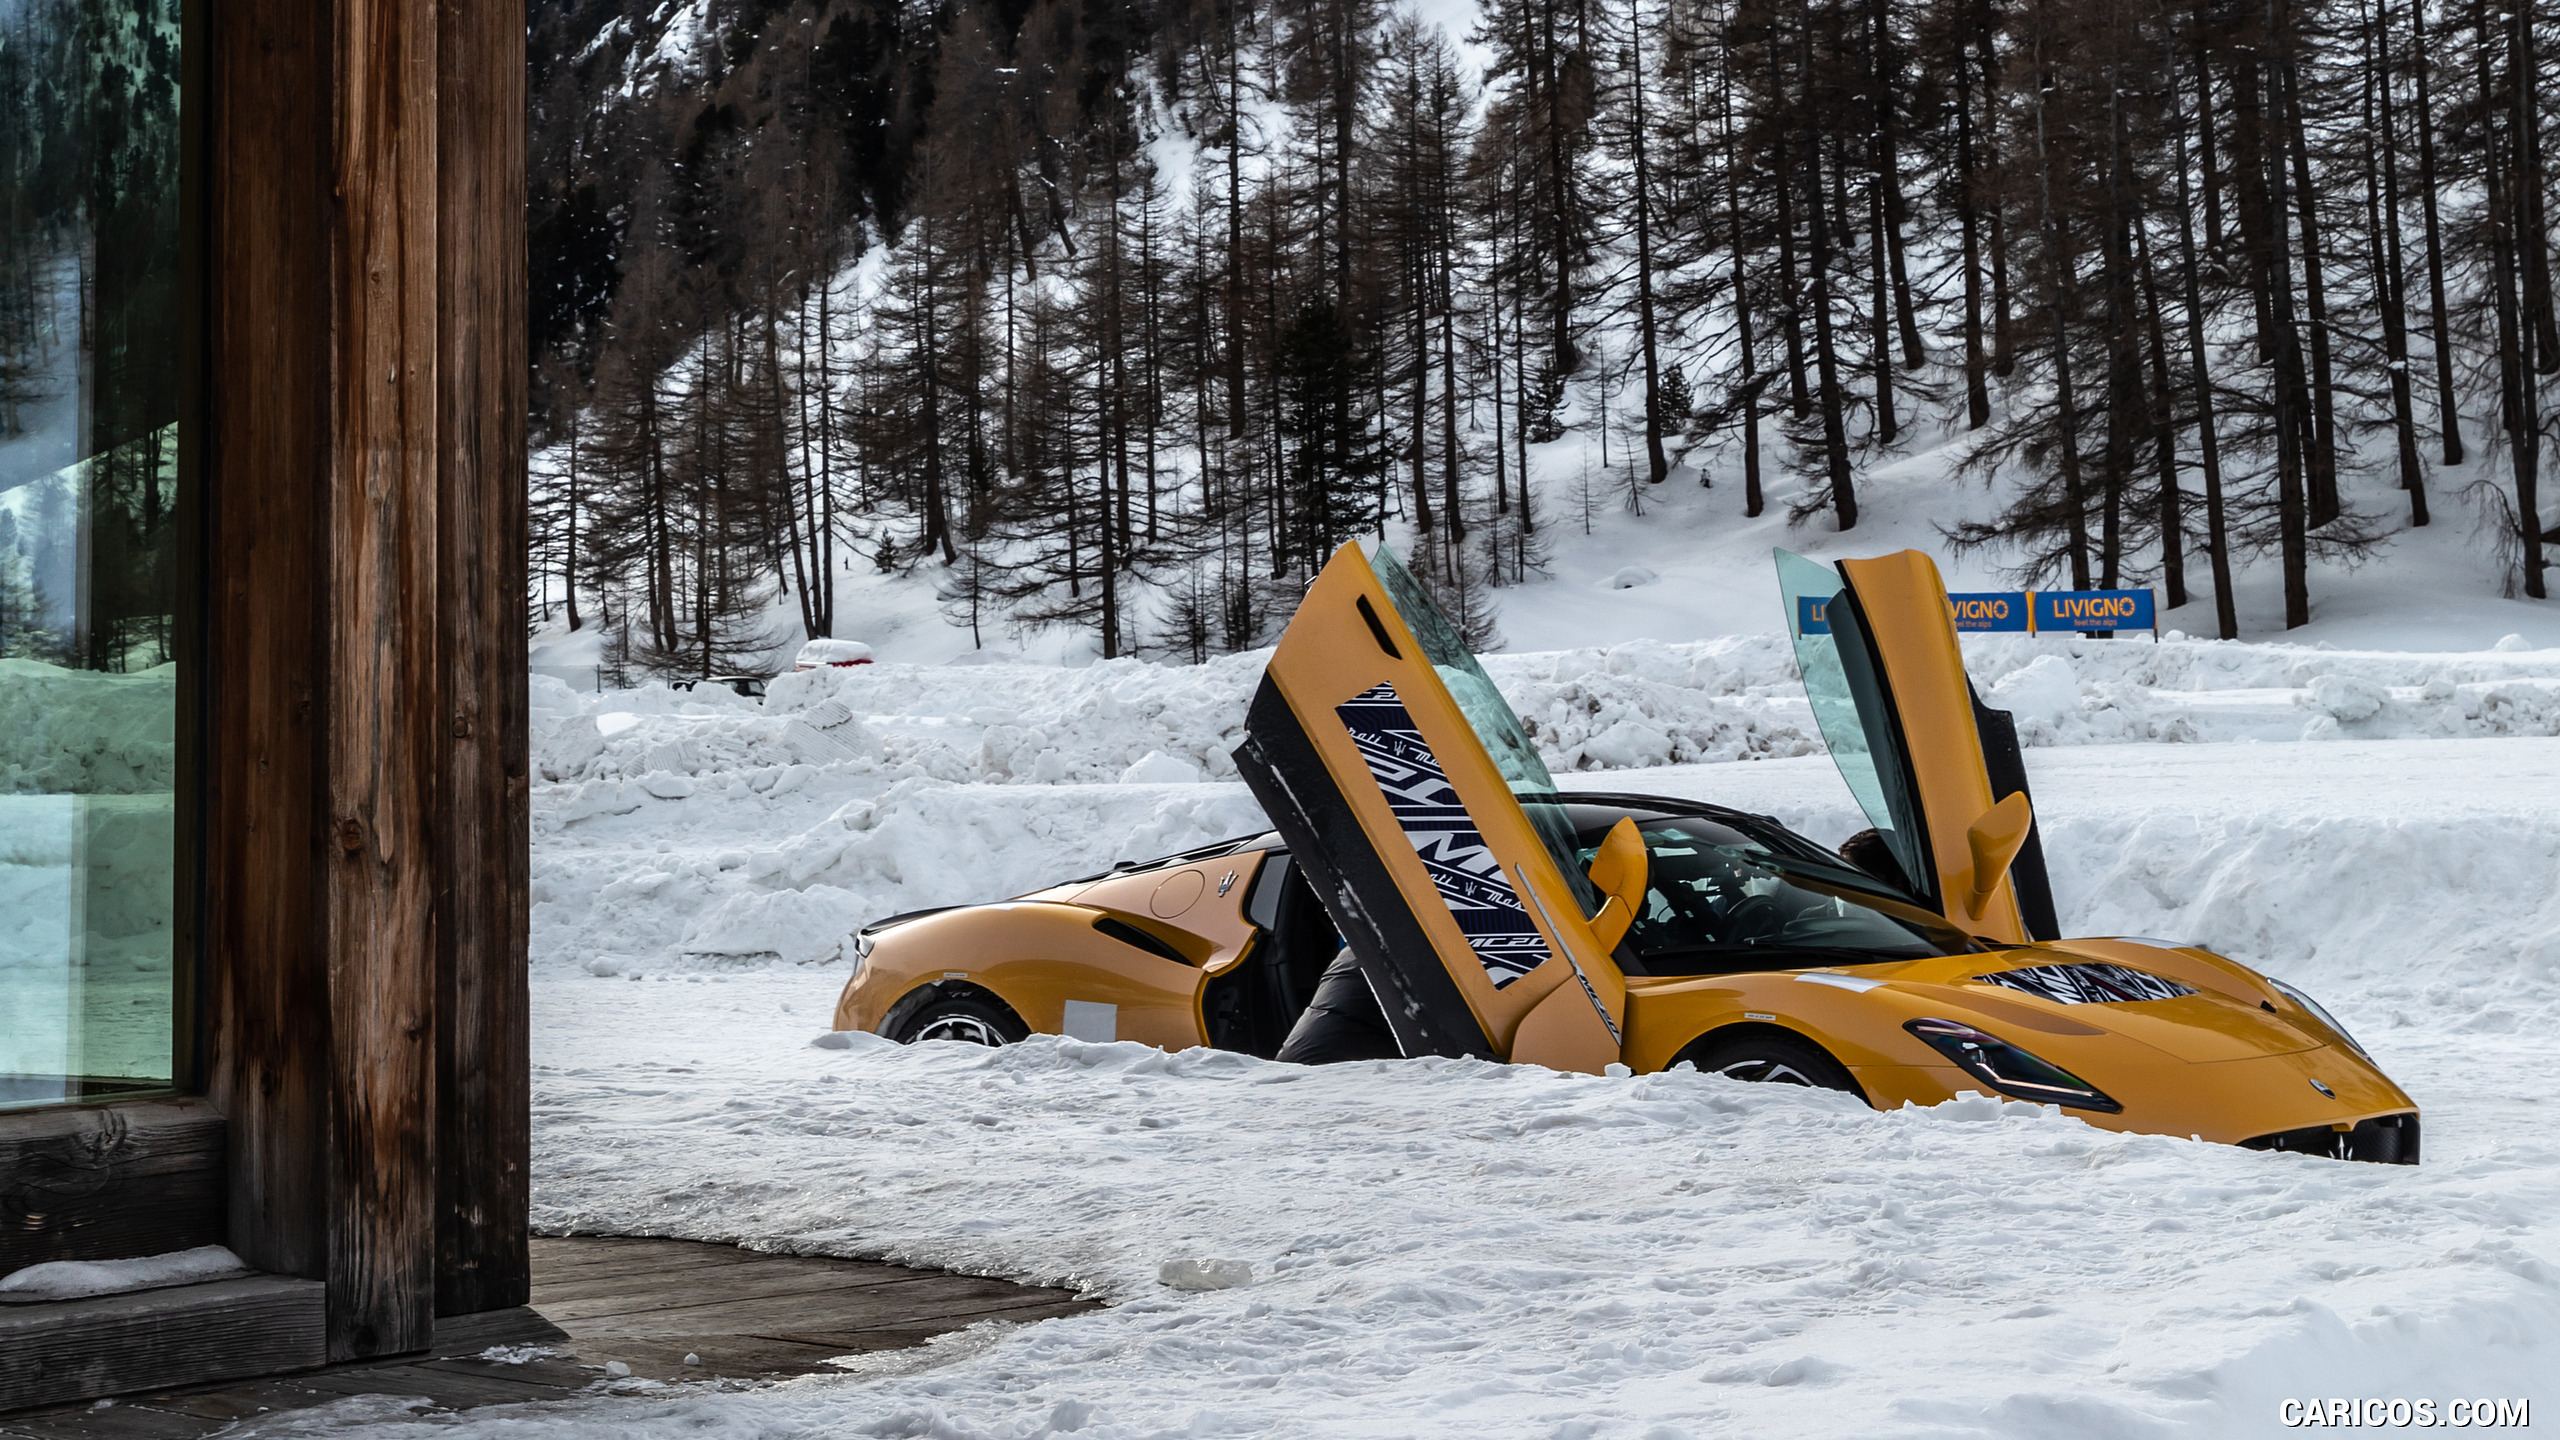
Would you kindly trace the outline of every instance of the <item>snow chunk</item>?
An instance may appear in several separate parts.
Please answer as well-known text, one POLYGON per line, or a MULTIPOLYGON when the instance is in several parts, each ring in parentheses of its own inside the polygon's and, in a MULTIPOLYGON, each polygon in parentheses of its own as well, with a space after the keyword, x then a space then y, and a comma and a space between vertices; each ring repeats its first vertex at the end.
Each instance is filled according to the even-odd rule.
POLYGON ((211 1245, 134 1259, 103 1261, 55 1261, 24 1267, 0 1279, 0 1303, 17 1304, 116 1295, 244 1275, 252 1272, 235 1254, 223 1246, 211 1245))
POLYGON ((1633 565, 1622 568, 1609 576, 1606 582, 1607 589, 1623 590, 1658 583, 1660 577, 1654 570, 1640 565, 1633 565))
POLYGON ((2517 653, 2530 651, 2535 647, 2520 634, 2510 633, 2500 638, 2492 647, 2495 652, 2504 653, 2517 653))
POLYGON ((2012 712, 2024 735, 2032 732, 2049 741, 2064 723, 2079 716, 2081 709, 2080 689, 2071 661, 2057 655, 2044 655, 2001 679, 1991 687, 1990 705, 2012 712))
POLYGON ((1186 1291, 1207 1291, 1228 1289, 1249 1285, 1253 1278, 1252 1268, 1247 1262, 1210 1258, 1169 1260, 1159 1266, 1159 1282, 1170 1288, 1186 1291))
POLYGON ((2391 699, 2389 688, 2363 678, 2334 674, 2317 677, 2310 687, 2309 704, 2345 725, 2370 719, 2379 714, 2391 699))
POLYGON ((1202 777, 1198 769, 1189 762, 1159 751, 1151 751, 1123 771, 1119 778, 1121 783, 1136 784, 1164 784, 1197 783, 1202 777))

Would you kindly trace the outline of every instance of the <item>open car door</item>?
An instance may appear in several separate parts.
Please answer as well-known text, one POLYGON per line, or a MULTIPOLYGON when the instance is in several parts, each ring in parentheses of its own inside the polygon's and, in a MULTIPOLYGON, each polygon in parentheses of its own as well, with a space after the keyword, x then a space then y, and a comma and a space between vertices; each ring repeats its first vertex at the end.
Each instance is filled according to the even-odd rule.
POLYGON ((1594 1073, 1619 1058, 1626 987, 1613 955, 1646 883, 1641 840, 1614 834, 1587 876, 1550 778, 1519 721, 1429 597, 1389 551, 1373 562, 1353 543, 1340 548, 1307 592, 1262 676, 1235 761, 1321 900, 1369 983, 1404 1054, 1496 1057, 1594 1073))
POLYGON ((2059 932, 2013 721, 2007 712, 1984 707, 1966 674, 1946 592, 1933 561, 1918 551, 1824 565, 1781 550, 1775 554, 1789 625, 1809 701, 1838 769, 1918 897, 1966 932, 2003 944, 2058 938, 2059 932))

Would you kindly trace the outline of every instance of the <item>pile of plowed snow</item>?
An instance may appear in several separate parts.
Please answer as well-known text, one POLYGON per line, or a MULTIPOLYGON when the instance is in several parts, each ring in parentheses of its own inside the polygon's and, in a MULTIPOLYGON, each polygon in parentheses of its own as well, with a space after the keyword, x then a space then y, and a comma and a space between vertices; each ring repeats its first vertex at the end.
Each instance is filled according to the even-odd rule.
MULTIPOLYGON (((1253 652, 1186 667, 1122 660, 1082 667, 865 665, 780 676, 763 704, 708 687, 579 693, 547 675, 534 677, 535 764, 547 782, 681 788, 682 778, 838 764, 883 777, 1008 784, 1229 778, 1245 712, 1268 652, 1253 652)), ((1968 663, 1988 702, 2014 712, 2029 746, 2147 742, 2560 735, 2560 651, 2417 653, 2342 651, 2275 644, 1986 636, 1967 638, 1968 663)), ((1822 749, 1783 636, 1757 636, 1488 657, 1485 665, 1557 773, 1805 755, 1822 749)))
MULTIPOLYGON (((593 697, 537 677, 536 906, 537 954, 603 972, 833 959, 859 923, 894 911, 1016 894, 1067 876, 1263 828, 1229 761, 1262 657, 1239 655, 1204 666, 863 666, 781 677, 764 705, 721 690, 654 687, 593 697)), ((2482 792, 2462 783, 2510 735, 2560 733, 2560 652, 2405 654, 2242 644, 1989 637, 1968 641, 1968 660, 1988 699, 2018 714, 2065 908, 2159 897, 2105 922, 2127 932, 2177 924, 2271 962, 2345 924, 2360 898, 2463 894, 2458 878, 2536 864, 2553 777, 2518 774, 2482 792), (2357 855, 2345 900, 2238 877, 2306 873, 2277 858, 2357 855), (2442 787, 2375 787, 2444 745, 2442 787), (2273 740, 2362 741, 2378 735, 2433 739, 2371 761, 2359 744, 2255 746, 2273 740), (2497 825, 2452 819, 2443 794, 2508 806, 2497 825), (2229 754, 2188 776, 2176 757, 2195 747, 2229 754)), ((1769 810, 1830 842, 1860 824, 1821 749, 1781 637, 1492 657, 1488 666, 1561 775, 1598 787, 1659 786, 1662 766, 1686 764, 1707 797, 1769 810)))
MULTIPOLYGON (((2303 984, 2369 995, 2390 1014, 2498 1032, 2560 1019, 2560 739, 2075 747, 2035 752, 2028 764, 2058 902, 2071 933, 2156 935, 2204 944, 2303 984)), ((537 809, 535 952, 543 965, 626 976, 843 961, 854 928, 903 909, 1003 898, 1109 866, 1264 829, 1264 817, 1241 782, 1018 787, 907 779, 874 790, 876 778, 824 769, 782 795, 708 783, 675 800, 638 795, 628 811, 565 822, 557 810, 537 809)), ((1702 765, 1569 777, 1569 785, 1704 799, 1766 814, 1830 844, 1865 824, 1825 756, 1744 765, 1702 765)))
POLYGON ((0 658, 0 794, 151 794, 171 791, 175 775, 175 665, 166 665, 127 675, 65 668, 25 658, 0 658))

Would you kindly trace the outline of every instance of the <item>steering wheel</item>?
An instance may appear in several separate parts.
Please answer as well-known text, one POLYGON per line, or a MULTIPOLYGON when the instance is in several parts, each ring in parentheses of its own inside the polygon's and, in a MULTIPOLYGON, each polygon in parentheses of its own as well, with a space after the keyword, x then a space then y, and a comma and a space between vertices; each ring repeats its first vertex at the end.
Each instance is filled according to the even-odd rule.
POLYGON ((1751 895, 1735 904, 1723 917, 1721 941, 1727 944, 1747 943, 1756 939, 1772 939, 1778 936, 1792 918, 1784 907, 1768 895, 1751 895))

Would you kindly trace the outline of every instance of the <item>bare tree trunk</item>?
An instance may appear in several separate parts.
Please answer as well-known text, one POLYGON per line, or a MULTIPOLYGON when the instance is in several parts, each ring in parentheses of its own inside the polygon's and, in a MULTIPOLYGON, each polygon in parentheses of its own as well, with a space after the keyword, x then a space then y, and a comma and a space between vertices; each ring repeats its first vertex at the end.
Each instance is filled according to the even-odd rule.
POLYGON ((2202 195, 2205 217, 2205 246, 2218 253, 2226 240, 2216 147, 2216 124, 2214 115, 2210 55, 2209 10, 2215 0, 2193 0, 2191 12, 2191 36, 2198 102, 2198 182, 2202 195))
POLYGON ((1661 392, 1653 266, 1651 181, 1646 132, 1648 121, 1643 70, 1644 50, 1640 3, 1631 2, 1629 60, 1633 105, 1632 150, 1635 211, 1638 311, 1644 392, 1643 401, 1648 484, 1660 484, 1667 476, 1668 464, 1663 441, 1664 419, 1661 392))
POLYGON ((1224 40, 1227 63, 1227 115, 1229 130, 1225 166, 1227 229, 1224 369, 1228 396, 1227 419, 1230 437, 1243 437, 1249 428, 1245 372, 1245 290, 1241 154, 1243 117, 1241 111, 1241 46, 1233 18, 1240 7, 1230 5, 1224 40))
POLYGON ((1762 388, 1755 374, 1756 344, 1746 270, 1741 165, 1735 142, 1735 102, 1733 90, 1731 32, 1729 18, 1719 59, 1722 98, 1721 133, 1725 171, 1734 310, 1737 322, 1742 410, 1746 517, 1758 517, 1764 509, 1760 454, 1759 420, 1762 388))
MULTIPOLYGON (((2186 316, 2187 351, 2198 416, 2200 462, 2205 484, 2208 552, 2215 591, 2218 634, 2222 639, 2237 639, 2238 631, 2229 552, 2229 535, 2214 413, 2212 379, 2209 366, 2187 157, 2185 116, 2174 100, 2177 92, 2173 79, 2171 122, 2176 145, 2174 170, 2177 176, 2180 270, 2186 316)), ((2197 48, 2200 73, 2203 52, 2200 44, 2197 48)), ((2174 68, 2174 53, 2166 58, 2174 68)))
POLYGON ((1880 175, 1868 184, 1870 245, 1870 354, 1875 377, 1876 437, 1880 444, 1891 445, 1899 437, 1893 387, 1893 361, 1888 316, 1889 294, 1886 258, 1886 213, 1880 175))
POLYGON ((2178 472, 2173 384, 2166 351, 2165 328, 2156 273, 2148 249, 2148 224, 2136 225, 2139 250, 2136 259, 2142 285, 2151 363, 2153 440, 2159 471, 2159 516, 2164 590, 2171 610, 2183 607, 2188 601, 2185 566, 2183 501, 2178 472))
MULTIPOLYGON (((2279 540, 2282 560, 2287 630, 2309 622, 2304 437, 2307 403, 2293 303, 2289 248, 2285 236, 2287 158, 2280 134, 2270 142, 2262 130, 2257 159, 2265 168, 2266 211, 2262 226, 2274 356, 2277 373, 2275 415, 2279 444, 2279 540)), ((2267 22, 2270 38, 2284 33, 2278 19, 2281 0, 2267 0, 2267 22)), ((2287 87, 2281 74, 2274 77, 2279 105, 2287 87)), ((2278 69, 2289 64, 2279 50, 2278 69)))
MULTIPOLYGON (((1968 429, 1978 429, 1989 422, 1991 412, 1987 381, 1990 360, 1985 347, 1978 181, 1970 88, 1971 66, 1960 45, 1953 68, 1956 85, 1957 155, 1955 194, 1961 240, 1961 264, 1963 292, 1964 367, 1968 429)), ((1735 245, 1738 259, 1740 245, 1738 225, 1735 245)))
POLYGON ((2530 95, 2537 81, 2530 64, 2530 10, 2522 7, 2510 23, 2506 93, 2501 97, 2491 90, 2487 5, 2479 5, 2481 85, 2485 111, 2505 110, 2504 141, 2492 121, 2486 168, 2499 339, 2502 409, 2508 424, 2524 590, 2528 598, 2546 598, 2538 488, 2541 445, 2538 372, 2533 353, 2538 340, 2529 310, 2531 294, 2530 264, 2520 256, 2532 211, 2531 143, 2527 133, 2534 121, 2530 95), (2524 290, 2526 304, 2519 307, 2517 290, 2524 290))
POLYGON ((1814 349, 1819 381, 1820 418, 1829 490, 1840 531, 1855 528, 1857 506, 1846 441, 1843 395, 1838 373, 1831 312, 1832 261, 1828 209, 1822 190, 1822 133, 1810 124, 1812 59, 1809 24, 1800 33, 1800 56, 1806 92, 1798 118, 1803 136, 1804 203, 1811 221, 1809 237, 1810 301, 1814 314, 1814 349))
POLYGON ((2396 163, 2397 138, 2388 50, 2388 0, 2380 0, 2377 16, 2364 27, 2365 57, 2363 164, 2378 306, 2382 313, 2386 362, 2390 375, 2395 439, 2402 486, 2409 493, 2413 527, 2429 524, 2428 499, 2416 435, 2406 327, 2405 275, 2400 234, 2399 184, 2396 163))
POLYGON ((2418 182, 2422 200, 2431 306, 2431 339, 2437 374, 2439 423, 2444 464, 2461 465, 2465 457, 2455 390, 2441 232, 2430 74, 2433 64, 2426 37, 2423 0, 2412 0, 2413 69, 2420 168, 2418 182))
MULTIPOLYGON (((1775 188, 1779 245, 1780 289, 1785 302, 1782 316, 1790 385, 1790 403, 1793 416, 1799 421, 1811 413, 1802 325, 1803 290, 1799 282, 1795 248, 1794 182, 1782 173, 1775 188)), ((1777 55, 1773 21, 1770 47, 1770 86, 1773 96, 1784 96, 1786 82, 1777 55)))
POLYGON ((2049 300, 2056 380, 2056 401, 2061 434, 2060 459, 2068 516, 2069 558, 2074 588, 2087 589, 2091 583, 2086 507, 2080 467, 2078 403, 2072 380, 2068 316, 2075 307, 2075 262, 2067 223, 2055 210, 2052 195, 2052 163, 2048 148, 2043 97, 2052 82, 2042 54, 2045 18, 2039 15, 2035 45, 2036 94, 2033 106, 2038 177, 2039 218, 2052 275, 2049 300))
MULTIPOLYGON (((2015 370, 2016 336, 2013 320, 2013 292, 2009 281, 2006 207, 2005 200, 1997 197, 1989 208, 1989 246, 1994 315, 1991 374, 2006 380, 2015 370)), ((1977 38, 1986 110, 1996 121, 1998 111, 1992 100, 1999 94, 2000 79, 1999 64, 1989 24, 1978 27, 1977 38)), ((1985 137, 1997 147, 1997 132, 1985 137)))
POLYGON ((1894 63, 1887 0, 1869 0, 1873 81, 1870 88, 1876 124, 1877 182, 1883 189, 1882 237, 1906 368, 1918 370, 1925 360, 1922 338, 1917 325, 1904 238, 1907 209, 1896 145, 1894 87, 1898 80, 1898 68, 1894 63))
POLYGON ((2292 164, 2302 242, 2307 319, 2310 338, 2313 448, 2310 455, 2309 523, 2314 529, 2336 519, 2343 508, 2337 482, 2332 345, 2325 286, 2325 270, 2316 192, 2310 172, 2297 62, 2288 55, 2281 69, 2281 93, 2284 106, 2284 142, 2292 164))

